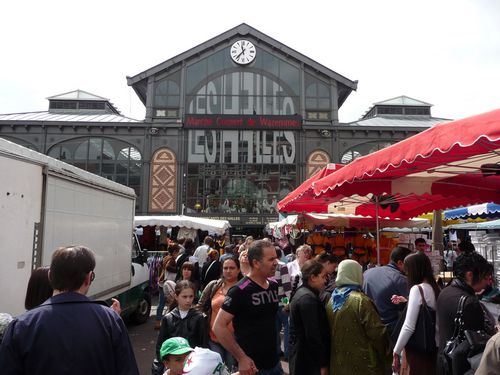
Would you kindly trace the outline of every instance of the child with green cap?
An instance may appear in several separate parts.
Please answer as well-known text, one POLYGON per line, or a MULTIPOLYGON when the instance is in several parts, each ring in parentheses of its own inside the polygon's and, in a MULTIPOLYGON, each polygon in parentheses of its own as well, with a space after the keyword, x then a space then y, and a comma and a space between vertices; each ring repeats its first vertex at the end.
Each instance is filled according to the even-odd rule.
POLYGON ((160 351, 160 355, 164 365, 168 369, 163 375, 229 375, 227 368, 222 361, 220 354, 205 348, 196 347, 194 349, 190 347, 188 341, 181 337, 174 337, 165 341, 162 345, 160 351))
POLYGON ((185 338, 179 337, 172 337, 172 338, 165 340, 162 345, 160 351, 160 355, 161 359, 164 364, 165 368, 167 369, 164 375, 183 375, 183 369, 186 358, 194 349, 190 347, 189 342, 185 338))

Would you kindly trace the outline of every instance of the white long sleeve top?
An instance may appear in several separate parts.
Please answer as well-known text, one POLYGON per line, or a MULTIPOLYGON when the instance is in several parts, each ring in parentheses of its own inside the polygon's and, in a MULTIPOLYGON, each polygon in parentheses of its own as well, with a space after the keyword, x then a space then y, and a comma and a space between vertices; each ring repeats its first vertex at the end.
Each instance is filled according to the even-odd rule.
MULTIPOLYGON (((407 314, 396 344, 394 348, 394 353, 400 355, 413 333, 414 333, 418 317, 420 306, 422 302, 421 296, 417 285, 414 285, 410 290, 408 301, 407 314)), ((418 284, 422 287, 425 300, 428 306, 436 311, 436 298, 432 286, 427 283, 418 284)), ((436 325, 436 337, 438 337, 437 324, 436 325)), ((436 340, 436 346, 438 343, 437 338, 436 340)))

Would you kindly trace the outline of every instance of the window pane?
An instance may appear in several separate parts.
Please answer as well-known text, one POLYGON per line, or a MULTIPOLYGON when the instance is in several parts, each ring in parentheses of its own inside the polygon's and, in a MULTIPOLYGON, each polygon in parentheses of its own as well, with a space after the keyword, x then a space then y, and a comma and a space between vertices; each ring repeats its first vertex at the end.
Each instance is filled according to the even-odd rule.
POLYGON ((262 50, 260 53, 262 56, 262 69, 273 75, 277 78, 278 76, 279 64, 279 60, 274 56, 262 50))
POLYGON ((318 96, 323 97, 330 97, 330 92, 329 88, 326 84, 320 83, 318 83, 318 96))
POLYGON ((169 80, 168 83, 168 95, 178 95, 180 94, 180 90, 179 86, 176 82, 169 80))
POLYGON ((112 146, 109 140, 103 140, 103 151, 102 160, 114 160, 115 158, 115 154, 112 146))
POLYGON ((102 173, 110 174, 114 174, 114 170, 115 168, 114 164, 107 163, 103 163, 102 166, 102 173))
POLYGON ((142 160, 142 157, 138 149, 134 148, 135 147, 130 147, 130 159, 133 160, 142 160))
POLYGON ((207 66, 208 70, 207 74, 210 75, 214 74, 216 72, 220 71, 224 69, 224 55, 228 52, 224 49, 208 57, 207 58, 207 66))
POLYGON ((175 108, 179 107, 180 103, 180 96, 176 95, 178 96, 169 96, 166 98, 166 102, 165 105, 170 108, 176 107, 175 108))
POLYGON ((295 67, 291 65, 284 61, 280 60, 280 78, 284 85, 288 86, 292 91, 288 94, 293 95, 291 94, 299 95, 300 91, 300 78, 299 70, 295 67))
POLYGON ((316 99, 306 98, 306 108, 311 109, 317 109, 318 107, 317 101, 316 99))
POLYGON ((330 99, 319 99, 318 102, 318 108, 321 109, 329 109, 330 107, 330 99))
POLYGON ((125 174, 127 173, 128 169, 128 163, 123 161, 116 164, 116 173, 125 174))
POLYGON ((186 72, 186 94, 197 94, 193 91, 199 89, 202 82, 206 77, 206 60, 202 60, 187 67, 186 72))
POLYGON ((99 160, 101 159, 102 149, 102 139, 100 138, 91 138, 89 141, 89 154, 88 159, 91 160, 99 160))
POLYGON ((77 147, 74 158, 76 160, 87 160, 89 143, 89 140, 86 140, 77 147))
POLYGON ((306 91, 306 96, 311 97, 317 96, 317 85, 315 84, 311 84, 307 86, 306 91))

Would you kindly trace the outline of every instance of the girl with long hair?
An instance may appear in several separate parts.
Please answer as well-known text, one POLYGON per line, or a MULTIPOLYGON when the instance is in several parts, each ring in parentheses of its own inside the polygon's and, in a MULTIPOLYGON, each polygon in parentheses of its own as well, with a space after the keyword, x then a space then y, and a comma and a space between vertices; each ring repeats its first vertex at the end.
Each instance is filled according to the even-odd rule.
POLYGON ((400 369, 400 359, 403 348, 405 350, 406 356, 410 369, 409 375, 418 374, 424 374, 429 375, 436 374, 437 349, 432 353, 426 353, 415 351, 414 349, 405 347, 415 330, 419 313, 420 306, 423 302, 422 298, 424 298, 426 303, 431 309, 436 310, 436 303, 440 290, 435 280, 431 263, 427 255, 419 252, 407 256, 404 261, 404 267, 410 289, 406 316, 395 346, 393 354, 393 371, 399 373, 400 369))
POLYGON ((180 281, 188 281, 192 283, 194 288, 195 294, 195 298, 194 303, 198 303, 197 302, 199 298, 199 284, 200 286, 199 280, 197 277, 197 264, 193 264, 192 262, 184 262, 181 268, 181 277, 180 281))
POLYGON ((204 317, 193 305, 195 293, 195 287, 189 280, 182 280, 177 283, 175 289, 175 299, 171 306, 170 312, 162 318, 161 325, 156 346, 156 357, 161 364, 160 348, 164 341, 172 337, 182 337, 186 339, 191 347, 207 347, 206 326, 204 317))

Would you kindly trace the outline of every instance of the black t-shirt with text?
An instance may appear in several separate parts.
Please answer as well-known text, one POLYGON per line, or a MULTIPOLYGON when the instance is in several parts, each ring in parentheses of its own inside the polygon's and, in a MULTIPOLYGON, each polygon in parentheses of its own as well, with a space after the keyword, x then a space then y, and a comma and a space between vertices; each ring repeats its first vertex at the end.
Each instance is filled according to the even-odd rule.
POLYGON ((260 286, 248 277, 244 277, 240 282, 229 290, 222 305, 222 309, 230 314, 234 315, 233 321, 234 333, 237 342, 243 350, 255 363, 258 369, 269 369, 274 367, 277 363, 279 359, 277 351, 276 326, 275 320, 278 307, 278 285, 276 281, 268 278, 269 286, 266 290, 260 286))

